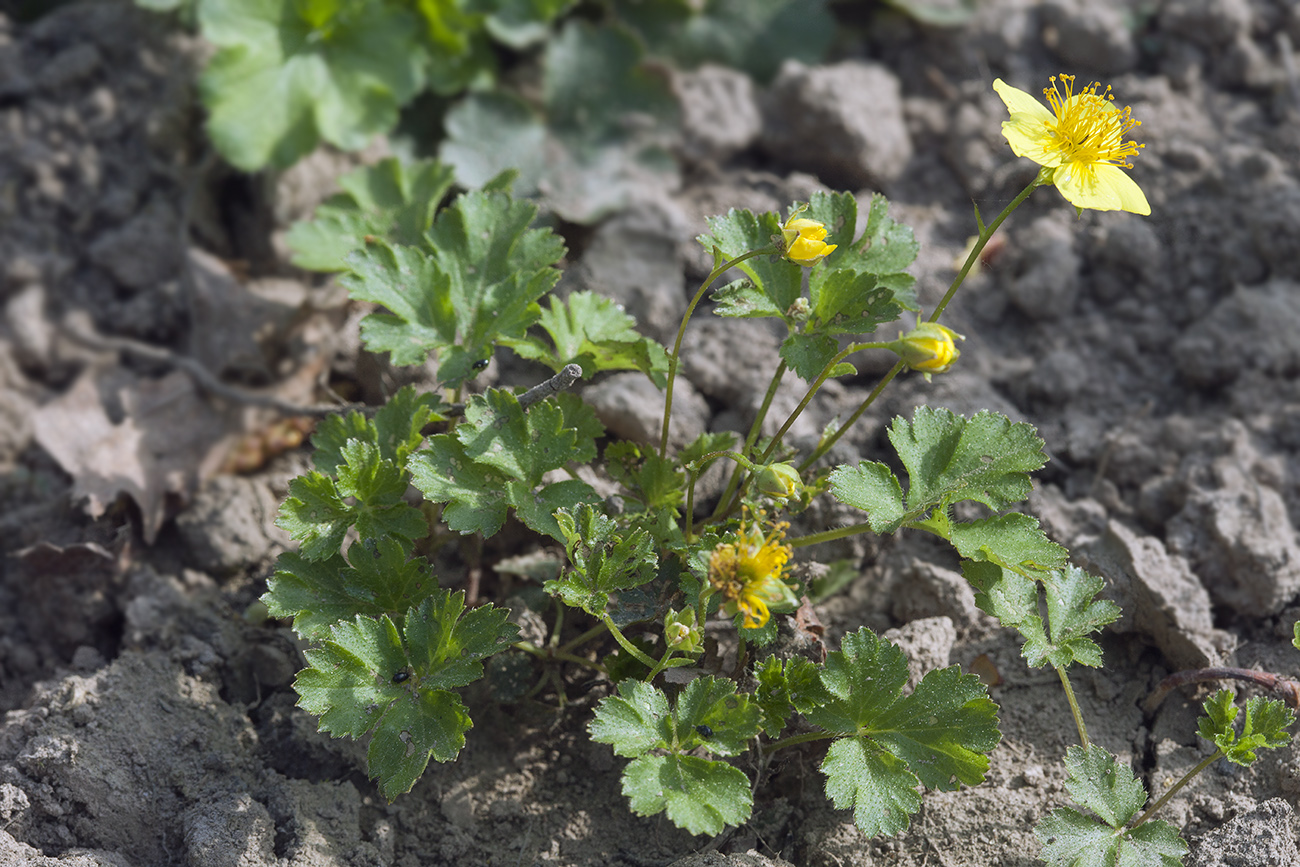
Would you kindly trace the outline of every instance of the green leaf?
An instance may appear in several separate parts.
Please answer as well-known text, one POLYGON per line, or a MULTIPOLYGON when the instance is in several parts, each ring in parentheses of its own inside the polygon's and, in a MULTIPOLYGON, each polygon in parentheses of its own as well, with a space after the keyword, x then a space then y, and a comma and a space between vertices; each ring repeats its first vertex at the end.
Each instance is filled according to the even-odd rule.
MULTIPOLYGON (((809 383, 815 380, 840 351, 839 343, 833 338, 824 334, 814 334, 792 333, 782 342, 779 353, 795 373, 809 383)), ((854 374, 857 370, 850 364, 842 362, 832 372, 831 377, 854 374)))
POLYGON ((549 24, 573 6, 576 0, 498 0, 495 10, 487 17, 486 24, 488 30, 495 39, 516 50, 520 50, 545 39, 550 33, 549 24))
POLYGON ((1044 846, 1039 857, 1053 867, 1078 867, 1119 865, 1123 867, 1170 867, 1180 865, 1188 846, 1178 837, 1176 828, 1162 821, 1148 821, 1130 831, 1124 828, 1137 814, 1147 800, 1146 792, 1129 767, 1097 745, 1082 746, 1069 746, 1065 762, 1068 775, 1066 786, 1075 802, 1093 811, 1098 819, 1069 808, 1056 809, 1041 821, 1034 831, 1044 846))
POLYGON ((354 298, 384 305, 391 313, 369 315, 362 323, 362 336, 369 350, 391 353, 394 364, 420 364, 435 350, 439 357, 438 378, 444 385, 456 385, 475 374, 475 365, 489 358, 494 345, 501 340, 520 339, 541 314, 536 300, 552 288, 560 273, 552 266, 564 256, 564 245, 551 231, 527 229, 537 212, 534 206, 503 193, 465 193, 437 216, 426 240, 431 252, 377 242, 348 259, 352 272, 341 280, 354 298))
POLYGON ((347 269, 346 258, 349 253, 365 248, 367 236, 405 246, 420 246, 432 223, 435 209, 455 181, 450 167, 428 160, 406 164, 395 158, 387 158, 372 166, 362 167, 339 178, 338 183, 344 191, 318 206, 311 220, 294 224, 285 238, 294 255, 291 262, 298 267, 320 271, 341 271, 347 269))
POLYGON ((759 729, 760 709, 746 696, 736 694, 733 682, 706 675, 689 683, 673 709, 658 688, 631 678, 620 683, 619 694, 602 699, 588 728, 593 741, 611 744, 616 754, 634 759, 623 773, 623 790, 635 812, 646 817, 664 811, 672 822, 694 834, 718 834, 726 824, 738 825, 748 818, 753 805, 750 786, 745 774, 725 763, 685 754, 700 747, 717 755, 733 755, 743 751, 759 729), (651 751, 663 751, 667 755, 650 755, 651 751))
POLYGON ((813 724, 843 736, 833 743, 821 770, 827 775, 826 792, 837 808, 854 810, 855 822, 865 835, 896 834, 907 826, 907 815, 919 808, 918 784, 945 791, 981 782, 988 767, 987 754, 999 743, 995 705, 987 696, 987 690, 975 675, 962 674, 958 666, 928 672, 910 695, 902 695, 908 676, 906 657, 897 647, 864 628, 845 636, 841 650, 830 654, 821 669, 799 657, 786 662, 786 676, 793 705, 813 724))
POLYGON ((1256 758, 1255 750, 1283 747, 1291 741, 1291 735, 1286 729, 1294 722, 1294 713, 1281 701, 1254 696, 1245 702, 1245 716, 1240 737, 1234 730, 1233 723, 1239 713, 1231 694, 1225 690, 1219 690, 1202 705, 1207 715, 1198 719, 1198 731, 1202 737, 1213 742, 1230 762, 1245 766, 1252 764, 1256 758))
POLYGON ((952 523, 949 528, 949 539, 962 558, 988 561, 1013 568, 1017 567, 1038 571, 1063 568, 1068 560, 1068 550, 1046 538, 1036 518, 1020 513, 1011 513, 966 523, 952 523))
POLYGON ((999 511, 1026 498, 1032 487, 1028 472, 1041 468, 1046 459, 1042 451, 1043 444, 1030 424, 1012 423, 1000 414, 982 410, 969 420, 944 409, 918 407, 911 422, 896 417, 888 435, 909 475, 909 488, 904 504, 900 485, 883 464, 867 464, 868 469, 841 467, 831 473, 832 493, 844 503, 868 511, 873 530, 892 533, 905 523, 921 520, 934 509, 969 499, 999 511))
POLYGON ((566 480, 542 486, 542 476, 573 461, 588 461, 595 457, 594 437, 602 431, 592 412, 571 395, 546 398, 524 411, 512 393, 494 389, 471 398, 466 407, 464 420, 453 433, 430 437, 427 448, 413 454, 408 464, 414 485, 432 501, 448 503, 443 516, 449 527, 463 533, 480 532, 490 536, 501 529, 508 507, 514 507, 518 516, 528 527, 558 539, 563 539, 553 516, 556 510, 596 500, 594 492, 584 481, 566 480))
POLYGON ((414 453, 408 462, 413 484, 432 502, 447 504, 443 511, 443 519, 449 528, 463 534, 479 533, 488 538, 500 530, 508 514, 508 505, 505 476, 486 467, 475 464, 467 455, 464 447, 453 434, 440 434, 429 438, 426 448, 414 453))
POLYGON ((539 324, 549 335, 554 348, 535 338, 507 343, 518 355, 543 363, 557 372, 570 362, 582 366, 584 379, 604 370, 640 370, 662 388, 666 382, 668 359, 666 350, 654 340, 639 335, 635 329, 635 320, 608 298, 584 291, 573 293, 564 302, 552 296, 549 308, 542 308, 539 324))
POLYGON ((775 656, 770 656, 754 671, 758 684, 754 699, 762 713, 762 730, 770 737, 776 738, 784 728, 793 708, 790 698, 790 688, 785 678, 783 662, 775 656))
POLYGON ((862 236, 853 247, 835 260, 835 266, 878 276, 880 282, 894 285, 897 301, 910 310, 917 310, 914 294, 910 293, 912 278, 904 272, 915 260, 919 249, 911 227, 895 221, 888 216, 889 202, 882 194, 873 194, 869 209, 867 225, 862 236))
POLYGON ((438 590, 438 583, 430 573, 428 562, 422 558, 408 559, 409 551, 398 539, 390 537, 352 543, 346 560, 337 553, 327 559, 312 561, 294 552, 281 553, 263 599, 273 617, 294 617, 293 627, 300 637, 318 640, 326 638, 332 625, 360 614, 372 617, 386 614, 395 619, 438 590))
POLYGON ((505 648, 517 636, 517 627, 505 621, 509 611, 489 605, 464 613, 464 594, 441 590, 406 611, 400 627, 387 614, 377 618, 361 616, 336 624, 323 644, 305 652, 309 665, 295 680, 301 707, 320 717, 320 730, 356 738, 373 732, 368 755, 370 775, 380 781, 380 790, 389 800, 410 789, 432 757, 439 762, 453 761, 464 744, 464 733, 472 724, 461 700, 447 689, 463 685, 482 676, 482 659, 505 648))
POLYGON ((902 526, 908 515, 900 482, 882 462, 864 462, 855 467, 843 465, 830 472, 831 493, 842 502, 868 512, 868 522, 875 533, 893 532, 902 526))
POLYGON ((280 506, 276 526, 288 532, 290 537, 300 542, 300 553, 310 560, 321 560, 339 552, 345 535, 352 522, 352 511, 339 494, 332 478, 320 472, 314 471, 290 480, 289 495, 280 506))
POLYGON ((776 74, 781 61, 790 58, 811 65, 821 62, 835 32, 835 21, 820 0, 707 0, 703 2, 638 2, 634 0, 620 0, 616 7, 618 15, 637 29, 655 53, 669 57, 688 68, 704 63, 719 63, 744 70, 761 82, 766 82, 776 74))
POLYGON ((1030 573, 1034 578, 992 562, 963 561, 963 573, 976 590, 976 603, 981 609, 995 617, 1005 626, 1018 630, 1026 640, 1022 652, 1030 666, 1038 667, 1047 662, 1062 670, 1075 662, 1097 668, 1101 663, 1101 650, 1088 635, 1117 620, 1122 612, 1113 602, 1094 598, 1104 587, 1104 581, 1070 564, 1063 570, 1030 573), (1039 582, 1043 584, 1047 613, 1047 624, 1043 622, 1039 609, 1039 582))
POLYGON ((664 812, 675 825, 693 834, 717 835, 728 825, 740 826, 749 818, 752 808, 750 782, 743 772, 723 762, 675 753, 662 756, 642 756, 629 763, 622 776, 622 793, 629 798, 630 808, 638 815, 649 816, 664 812))
MULTIPOLYGON (((731 283, 712 295, 718 305, 714 312, 720 316, 771 317, 786 319, 791 306, 801 297, 803 270, 801 266, 774 254, 754 257, 735 266, 747 276, 749 283, 731 283)), ((768 212, 758 216, 747 210, 732 209, 725 216, 712 216, 705 218, 710 232, 696 239, 708 250, 720 252, 724 259, 731 260, 752 251, 772 247, 774 237, 781 236, 781 223, 776 214, 768 212)))
POLYGON ((596 26, 575 17, 545 46, 540 114, 519 98, 504 92, 474 93, 453 106, 446 118, 447 138, 439 148, 440 158, 456 167, 459 179, 474 188, 507 167, 519 168, 517 188, 522 195, 543 194, 553 212, 570 221, 586 224, 623 207, 645 184, 670 188, 676 184, 676 164, 667 149, 677 121, 677 104, 664 78, 642 63, 643 48, 632 35, 614 26, 596 26))
POLYGON ((597 618, 604 614, 611 593, 617 590, 635 588, 652 580, 658 572, 658 557, 653 538, 644 529, 636 528, 620 534, 616 522, 584 503, 574 511, 562 510, 555 516, 573 567, 560 578, 546 582, 544 588, 548 594, 559 596, 568 606, 581 608, 597 618))
POLYGON ((818 267, 810 273, 810 301, 812 308, 812 329, 821 334, 870 334, 884 324, 896 321, 901 315, 905 305, 897 299, 894 287, 880 281, 876 275, 843 268, 818 267))
POLYGON ((199 79, 200 92, 209 113, 208 130, 214 145, 229 162, 245 171, 256 171, 267 165, 285 168, 313 149, 321 138, 344 150, 359 150, 374 136, 395 126, 399 106, 415 95, 423 83, 423 57, 412 15, 394 4, 366 4, 364 13, 323 16, 326 20, 312 21, 290 0, 225 0, 199 4, 199 20, 204 37, 218 49, 199 79))

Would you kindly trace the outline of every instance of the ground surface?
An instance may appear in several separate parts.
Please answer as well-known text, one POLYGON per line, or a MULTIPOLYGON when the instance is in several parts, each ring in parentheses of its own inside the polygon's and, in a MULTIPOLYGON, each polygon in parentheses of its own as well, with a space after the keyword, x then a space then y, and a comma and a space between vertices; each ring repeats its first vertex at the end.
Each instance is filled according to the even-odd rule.
MULTIPOLYGON (((0 20, 0 299, 0 547, 0 864, 202 865, 669 864, 708 845, 659 819, 632 817, 618 790, 622 761, 584 736, 598 688, 561 712, 470 697, 476 723, 459 762, 430 768, 411 794, 388 806, 365 777, 363 748, 317 734, 290 689, 300 652, 288 628, 245 617, 285 540, 271 524, 277 500, 304 463, 266 409, 206 398, 176 365, 68 336, 68 329, 143 342, 194 358, 226 381, 302 404, 322 374, 373 401, 397 380, 356 347, 356 314, 334 290, 286 266, 282 230, 309 213, 345 160, 322 152, 280 178, 242 179, 207 161, 189 75, 199 48, 146 14, 112 4, 68 7, 28 26, 0 20)), ((589 232, 573 232, 566 285, 612 292, 659 338, 674 326, 704 262, 691 240, 705 216, 734 206, 777 210, 819 186, 885 192, 924 245, 915 272, 925 304, 941 296, 972 227, 971 200, 991 217, 1034 175, 1000 138, 995 76, 1034 92, 1059 70, 1106 81, 1142 122, 1133 174, 1152 204, 1152 217, 1075 212, 1051 189, 1040 190, 1007 222, 998 255, 958 296, 945 321, 968 338, 958 367, 931 383, 905 378, 844 446, 841 461, 881 455, 885 420, 922 402, 967 413, 987 407, 1036 424, 1052 455, 1030 507, 1083 564, 1104 577, 1126 616, 1105 636, 1106 668, 1076 678, 1092 738, 1131 762, 1150 788, 1161 793, 1198 760, 1194 696, 1175 694, 1151 715, 1137 704, 1169 670, 1224 662, 1293 675, 1300 657, 1288 644, 1300 589, 1300 98, 1292 47, 1300 43, 1300 10, 1287 0, 1167 0, 1159 2, 989 0, 970 24, 950 32, 886 22, 823 68, 789 70, 758 91, 714 71, 680 81, 687 115, 682 182, 589 232)), ((825 801, 813 748, 769 769, 750 824, 715 841, 719 853, 756 852, 801 865, 1028 865, 1036 862, 1032 825, 1066 798, 1060 760, 1076 733, 1055 677, 1023 666, 1015 638, 979 612, 945 552, 909 538, 842 544, 819 559, 857 558, 862 577, 818 609, 830 644, 862 624, 892 633, 929 665, 992 663, 1004 737, 984 786, 932 795, 901 838, 869 841, 825 801)), ((1184 828, 1196 864, 1288 864, 1296 856, 1290 806, 1300 794, 1300 759, 1289 749, 1268 753, 1249 773, 1217 765, 1181 793, 1164 817, 1184 828)), ((688 335, 689 425, 719 427, 748 419, 764 383, 748 377, 775 366, 776 339, 751 323, 698 318, 688 335)), ((888 361, 878 359, 814 404, 803 437, 859 402, 888 361)), ((635 431, 640 405, 621 413, 606 394, 606 419, 635 431)), ((451 556, 439 565, 445 585, 463 583, 465 566, 451 556)), ((537 374, 502 363, 485 374, 512 383, 537 374)), ((817 530, 851 518, 834 509, 805 517, 817 530)), ((508 591, 488 570, 484 591, 508 591)))

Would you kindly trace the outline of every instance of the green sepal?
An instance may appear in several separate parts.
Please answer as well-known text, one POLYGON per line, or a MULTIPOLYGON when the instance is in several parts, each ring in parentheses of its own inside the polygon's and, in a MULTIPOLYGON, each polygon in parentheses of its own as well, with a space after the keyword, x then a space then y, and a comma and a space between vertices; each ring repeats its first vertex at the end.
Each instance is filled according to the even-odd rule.
POLYGON ((1121 867, 1177 867, 1188 848, 1178 836, 1176 827, 1162 821, 1150 820, 1131 830, 1124 829, 1147 801, 1147 793, 1130 768, 1101 747, 1072 745, 1068 748, 1065 763, 1067 774, 1066 787, 1076 803, 1092 811, 1096 819, 1071 808, 1058 808, 1043 819, 1034 830, 1043 845, 1040 858, 1053 867, 1084 867, 1088 865, 1117 865, 1121 867))
POLYGON ((1198 719, 1198 731, 1200 736, 1214 743, 1228 760, 1239 765, 1248 766, 1256 760, 1256 749, 1270 749, 1283 747, 1291 741, 1291 733, 1285 730, 1294 722, 1295 714, 1280 701, 1258 696, 1250 698, 1245 702, 1245 713, 1240 736, 1236 733, 1233 724, 1240 711, 1234 703, 1231 693, 1225 690, 1219 690, 1204 702, 1203 707, 1207 715, 1198 719))
POLYGON ((821 668, 800 657, 786 662, 786 676, 792 703, 809 722, 838 735, 820 769, 827 775, 826 792, 837 808, 854 810, 855 823, 865 835, 897 834, 908 826, 908 815, 920 808, 917 784, 944 791, 981 782, 988 767, 987 755, 1001 739, 997 727, 997 708, 976 676, 962 673, 957 666, 928 672, 910 695, 902 695, 909 675, 905 655, 895 646, 864 628, 845 636, 841 650, 830 654, 821 668))

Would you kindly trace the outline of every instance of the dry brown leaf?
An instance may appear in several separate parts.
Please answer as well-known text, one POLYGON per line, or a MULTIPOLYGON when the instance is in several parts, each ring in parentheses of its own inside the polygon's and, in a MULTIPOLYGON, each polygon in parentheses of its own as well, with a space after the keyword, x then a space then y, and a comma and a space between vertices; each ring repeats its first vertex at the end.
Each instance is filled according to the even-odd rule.
POLYGON ((97 387, 98 372, 86 371, 67 393, 41 407, 35 414, 35 439, 74 478, 73 498, 86 498, 86 513, 97 519, 122 493, 132 498, 141 510, 143 539, 152 545, 166 517, 169 494, 183 504, 197 488, 204 467, 230 431, 241 426, 236 414, 220 412, 200 396, 188 376, 177 371, 158 379, 135 379, 117 391, 124 418, 114 424, 97 387))

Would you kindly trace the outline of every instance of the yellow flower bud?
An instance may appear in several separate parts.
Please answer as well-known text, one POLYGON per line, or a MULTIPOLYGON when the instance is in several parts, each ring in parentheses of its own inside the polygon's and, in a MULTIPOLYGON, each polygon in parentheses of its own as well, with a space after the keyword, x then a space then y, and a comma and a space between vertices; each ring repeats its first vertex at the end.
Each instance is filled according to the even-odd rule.
POLYGON ((782 236, 786 258, 799 265, 808 266, 815 265, 836 249, 838 245, 824 243, 827 231, 823 223, 798 216, 804 208, 799 208, 785 223, 782 228, 782 236))
POLYGON ((928 378, 930 374, 947 372, 960 355, 953 339, 965 340, 963 336, 944 326, 931 322, 923 322, 911 331, 889 344, 889 348, 898 354, 911 369, 922 371, 928 378))
POLYGON ((761 467, 755 473, 755 485, 758 491, 773 498, 783 500, 798 494, 803 487, 801 478, 796 468, 790 462, 780 462, 761 467))

